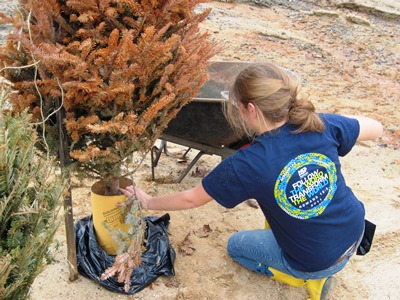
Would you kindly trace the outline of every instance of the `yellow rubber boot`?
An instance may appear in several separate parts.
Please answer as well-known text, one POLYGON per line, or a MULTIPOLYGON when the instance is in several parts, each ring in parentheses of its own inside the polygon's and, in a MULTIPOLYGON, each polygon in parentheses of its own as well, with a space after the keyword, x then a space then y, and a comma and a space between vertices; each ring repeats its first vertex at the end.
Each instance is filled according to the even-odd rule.
POLYGON ((269 224, 267 220, 265 218, 265 228, 263 229, 267 230, 271 229, 269 224))
POLYGON ((324 285, 328 278, 322 278, 324 279, 314 280, 307 280, 306 285, 306 287, 312 300, 320 300, 321 298, 322 292, 324 285))
POLYGON ((274 279, 283 283, 296 287, 301 287, 305 285, 306 283, 306 281, 302 279, 294 277, 290 275, 270 267, 268 267, 269 274, 266 275, 269 276, 274 279))
MULTIPOLYGON (((302 287, 305 283, 306 282, 302 279, 296 278, 290 275, 275 269, 268 267, 268 270, 267 275, 276 280, 289 285, 297 287, 302 287)), ((265 218, 265 228, 263 228, 267 230, 271 229, 269 224, 267 220, 265 218)))
POLYGON ((324 286, 328 278, 326 278, 315 280, 306 280, 299 278, 294 277, 290 275, 275 269, 268 267, 268 271, 269 271, 267 275, 276 280, 289 285, 296 287, 301 287, 305 285, 309 293, 311 300, 320 300, 324 286))
MULTIPOLYGON (((320 300, 324 286, 328 278, 326 278, 315 280, 306 280, 294 277, 290 275, 275 269, 268 267, 268 275, 272 278, 283 283, 296 287, 301 287, 305 285, 307 289, 312 300, 320 300)), ((271 228, 267 220, 265 220, 265 229, 268 230, 271 228)))
POLYGON ((323 300, 327 298, 335 285, 336 281, 334 277, 328 277, 323 279, 315 280, 308 280, 306 284, 307 289, 311 298, 311 300, 323 300))

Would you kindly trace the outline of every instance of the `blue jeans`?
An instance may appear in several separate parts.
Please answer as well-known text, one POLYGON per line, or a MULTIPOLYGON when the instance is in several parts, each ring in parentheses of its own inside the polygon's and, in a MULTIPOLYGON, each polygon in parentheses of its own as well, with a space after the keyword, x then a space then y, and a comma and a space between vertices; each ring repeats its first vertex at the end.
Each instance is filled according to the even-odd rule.
POLYGON ((290 266, 283 256, 283 252, 277 242, 271 230, 260 229, 258 230, 250 230, 237 232, 231 236, 228 242, 227 251, 233 259, 235 261, 247 268, 258 273, 263 273, 269 276, 268 267, 270 267, 291 275, 297 278, 305 279, 319 279, 331 276, 344 268, 350 257, 355 251, 355 250, 348 254, 348 256, 340 262, 326 269, 315 272, 305 272, 294 269, 290 266))

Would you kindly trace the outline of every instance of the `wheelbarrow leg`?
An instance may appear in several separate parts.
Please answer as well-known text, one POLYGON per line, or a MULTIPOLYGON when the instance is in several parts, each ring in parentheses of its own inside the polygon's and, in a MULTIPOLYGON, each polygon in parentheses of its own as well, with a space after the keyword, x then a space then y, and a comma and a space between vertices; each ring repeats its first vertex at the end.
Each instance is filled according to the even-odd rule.
MULTIPOLYGON (((165 141, 164 141, 165 142, 164 149, 164 153, 169 157, 176 157, 168 150, 167 146, 167 142, 165 141)), ((181 159, 185 159, 187 154, 188 154, 188 152, 193 148, 189 147, 188 147, 184 154, 180 157, 178 158, 181 159)))
MULTIPOLYGON (((160 148, 156 147, 158 146, 153 146, 151 149, 151 161, 152 177, 152 181, 156 180, 155 179, 155 167, 157 167, 158 163, 158 162, 163 151, 166 155, 170 157, 175 157, 168 151, 167 146, 167 141, 163 140, 161 140, 160 148)), ((177 182, 178 183, 180 183, 193 166, 197 161, 204 153, 203 151, 200 151, 185 171, 179 178, 177 182)), ((192 149, 189 147, 182 156, 181 160, 186 158, 187 153, 192 149)))
POLYGON ((206 152, 200 151, 185 170, 179 177, 177 180, 177 183, 180 183, 187 174, 191 169, 197 162, 204 153, 206 152))
POLYGON ((192 148, 189 147, 182 156, 182 159, 185 159, 187 154, 188 154, 188 153, 192 148))
POLYGON ((164 146, 164 153, 169 157, 174 156, 169 151, 167 147, 167 142, 166 141, 162 141, 165 143, 164 146))
POLYGON ((155 179, 155 174, 154 170, 158 163, 160 157, 163 150, 166 151, 166 141, 162 140, 160 145, 160 149, 155 146, 154 145, 151 149, 151 159, 152 177, 152 181, 156 180, 155 179), (155 153, 155 158, 154 156, 155 153))

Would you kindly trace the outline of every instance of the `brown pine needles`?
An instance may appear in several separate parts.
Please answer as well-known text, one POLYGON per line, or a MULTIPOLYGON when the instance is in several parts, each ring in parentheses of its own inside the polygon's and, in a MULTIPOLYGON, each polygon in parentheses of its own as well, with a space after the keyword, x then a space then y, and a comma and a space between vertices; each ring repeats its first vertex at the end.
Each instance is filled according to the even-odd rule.
MULTIPOLYGON (((15 30, 9 34, 5 45, 0 48, 1 74, 13 83, 14 92, 10 98, 15 114, 28 108, 38 123, 56 110, 56 102, 61 97, 67 117, 64 121, 71 157, 80 162, 79 167, 87 171, 93 171, 104 179, 120 177, 120 166, 124 159, 135 151, 148 150, 179 110, 195 96, 207 78, 206 71, 210 60, 220 49, 208 41, 208 35, 199 31, 199 25, 210 12, 195 13, 194 9, 204 1, 172 0, 157 1, 145 0, 140 1, 126 0, 21 0, 18 13, 11 17, 2 17, 3 22, 11 22, 15 30), (12 69, 8 67, 20 67, 35 63, 32 68, 12 69)), ((45 126, 49 129, 56 123, 50 118, 45 126)))

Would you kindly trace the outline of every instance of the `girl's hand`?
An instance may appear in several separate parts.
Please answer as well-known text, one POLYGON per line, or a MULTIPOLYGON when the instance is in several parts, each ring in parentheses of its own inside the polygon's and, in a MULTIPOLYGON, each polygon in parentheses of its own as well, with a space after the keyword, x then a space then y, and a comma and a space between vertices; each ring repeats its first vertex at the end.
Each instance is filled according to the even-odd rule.
POLYGON ((124 189, 122 188, 118 189, 128 197, 133 196, 131 195, 136 195, 136 196, 141 203, 143 208, 146 209, 150 208, 149 207, 149 202, 151 198, 152 197, 139 188, 135 186, 131 185, 129 186, 128 186, 124 189))

